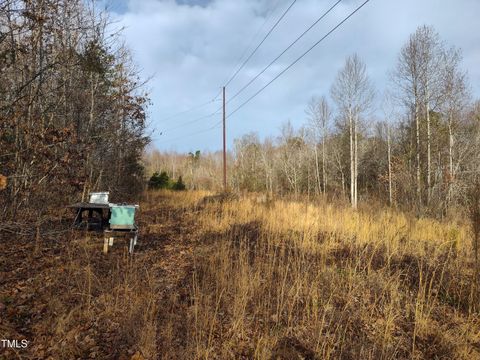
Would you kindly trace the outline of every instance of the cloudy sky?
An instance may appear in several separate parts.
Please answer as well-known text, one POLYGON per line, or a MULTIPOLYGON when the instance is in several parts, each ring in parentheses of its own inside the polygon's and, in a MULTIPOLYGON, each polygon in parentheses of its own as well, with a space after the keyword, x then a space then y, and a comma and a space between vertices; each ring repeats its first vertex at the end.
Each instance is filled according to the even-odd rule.
MULTIPOLYGON (((153 104, 148 111, 155 145, 158 149, 183 151, 202 150, 218 150, 222 147, 221 128, 216 126, 221 119, 221 113, 208 117, 221 106, 220 97, 214 100, 221 88, 238 67, 241 59, 249 54, 293 0, 111 0, 108 9, 118 25, 125 27, 124 36, 143 77, 153 76, 149 84, 153 104), (171 117, 193 107, 193 110, 171 117)), ((387 87, 387 74, 394 66, 401 47, 418 26, 425 24, 434 26, 446 43, 461 48, 463 52, 463 68, 468 71, 472 91, 475 97, 480 98, 480 27, 478 23, 480 0, 372 0, 288 71, 245 106, 227 119, 227 138, 230 146, 235 138, 252 131, 258 132, 261 137, 278 134, 281 124, 289 120, 296 128, 306 122, 305 107, 312 96, 327 95, 337 72, 342 66, 346 56, 357 52, 366 63, 369 74, 379 94, 387 87)), ((227 99, 258 73, 331 6, 337 0, 297 0, 292 8, 247 64, 227 87, 227 99)), ((227 105, 227 114, 236 108, 274 77, 364 1, 360 0, 343 0, 335 9, 241 94, 227 105)))

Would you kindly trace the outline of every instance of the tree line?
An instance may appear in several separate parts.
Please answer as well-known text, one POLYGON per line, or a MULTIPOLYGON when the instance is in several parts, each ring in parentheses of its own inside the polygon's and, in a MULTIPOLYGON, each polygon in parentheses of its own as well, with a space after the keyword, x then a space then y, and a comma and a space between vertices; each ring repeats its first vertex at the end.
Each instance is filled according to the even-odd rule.
POLYGON ((4 189, 0 191, 0 218, 16 218, 30 214, 36 217, 57 206, 62 206, 74 199, 85 199, 91 190, 108 190, 124 199, 141 190, 144 184, 144 170, 140 159, 149 140, 146 134, 146 109, 149 103, 148 95, 143 89, 143 84, 115 25, 110 22, 106 12, 99 10, 95 1, 73 0, 3 0, 0 5, 0 173, 4 181, 4 189))
MULTIPOLYGON (((464 205, 469 187, 477 181, 480 156, 480 101, 473 101, 467 75, 461 66, 462 56, 460 49, 447 45, 433 27, 421 26, 409 38, 401 48, 396 61, 388 75, 388 88, 382 92, 375 89, 368 75, 368 67, 357 53, 349 56, 335 78, 329 93, 310 100, 306 108, 306 123, 297 130, 289 123, 282 125, 279 136, 261 139, 253 132, 235 140, 233 152, 229 156, 230 187, 235 190, 257 191, 284 194, 313 194, 347 199, 355 209, 359 202, 375 200, 387 204, 441 216, 464 205)), ((218 154, 209 154, 198 160, 178 154, 153 152, 146 157, 150 167, 160 166, 167 171, 182 172, 190 187, 220 187, 221 161, 218 154)))

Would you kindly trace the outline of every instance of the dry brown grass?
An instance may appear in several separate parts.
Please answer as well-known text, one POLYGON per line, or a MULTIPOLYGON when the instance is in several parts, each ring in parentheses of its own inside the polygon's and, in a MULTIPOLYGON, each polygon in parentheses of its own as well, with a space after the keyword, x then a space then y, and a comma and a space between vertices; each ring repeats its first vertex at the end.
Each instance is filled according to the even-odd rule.
POLYGON ((10 265, 17 268, 7 275, 0 291, 0 301, 6 309, 6 314, 1 321, 0 334, 2 339, 27 339, 30 343, 27 349, 0 351, 0 359, 18 358, 37 359, 49 358, 54 359, 106 359, 124 356, 128 358, 138 351, 153 359, 156 355, 156 292, 154 279, 147 264, 142 263, 142 259, 128 256, 125 245, 119 241, 113 253, 105 257, 101 252, 101 239, 87 234, 70 232, 55 240, 55 244, 49 243, 44 239, 38 255, 33 255, 33 244, 27 242, 22 250, 26 252, 23 259, 15 253, 16 261, 10 265))
POLYGON ((480 324, 472 281, 474 267, 470 232, 467 224, 413 218, 389 209, 353 211, 344 205, 265 199, 255 195, 213 197, 207 192, 155 192, 145 194, 140 213, 140 245, 133 257, 127 256, 126 247, 120 240, 108 256, 102 255, 102 239, 89 234, 72 232, 33 238, 18 239, 15 247, 9 246, 8 237, 1 240, 0 306, 8 316, 0 319, 1 338, 27 338, 33 342, 26 351, 8 352, 6 358, 189 359, 471 359, 480 358, 480 324))
POLYGON ((197 358, 229 358, 284 359, 307 358, 329 359, 460 358, 467 359, 480 358, 480 325, 472 303, 472 267, 471 242, 468 227, 460 224, 423 219, 417 220, 393 211, 355 212, 348 208, 325 204, 277 201, 261 206, 252 197, 239 200, 210 205, 195 218, 201 225, 204 244, 195 261, 196 265, 192 278, 190 320, 193 325, 190 348, 197 358))
MULTIPOLYGON (((177 280, 174 275, 166 277, 163 271, 176 255, 177 249, 171 243, 176 240, 176 233, 168 233, 178 225, 176 214, 184 208, 190 207, 203 197, 204 193, 186 193, 177 197, 173 194, 156 193, 146 195, 141 205, 139 217, 140 225, 139 247, 133 257, 128 255, 126 241, 118 238, 108 255, 102 253, 103 239, 102 235, 64 229, 73 221, 69 218, 62 225, 52 220, 54 228, 47 228, 30 236, 0 234, 0 328, 0 339, 27 339, 30 343, 27 349, 0 349, 0 359, 20 358, 35 359, 131 359, 156 359, 158 354, 163 352, 158 341, 158 334, 164 324, 159 324, 161 299, 165 289, 177 280), (172 246, 172 255, 166 259, 166 249, 172 246)), ((181 274, 179 266, 174 270, 181 274)))

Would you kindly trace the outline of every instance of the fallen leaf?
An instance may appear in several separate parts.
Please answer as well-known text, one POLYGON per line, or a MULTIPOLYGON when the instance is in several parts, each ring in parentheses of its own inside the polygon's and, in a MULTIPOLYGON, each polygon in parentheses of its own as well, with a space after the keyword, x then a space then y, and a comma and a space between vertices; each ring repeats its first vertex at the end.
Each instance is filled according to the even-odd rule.
POLYGON ((1 174, 0 175, 0 190, 2 190, 6 189, 7 185, 7 177, 1 174))
POLYGON ((138 350, 131 358, 131 360, 145 360, 145 359, 138 350))

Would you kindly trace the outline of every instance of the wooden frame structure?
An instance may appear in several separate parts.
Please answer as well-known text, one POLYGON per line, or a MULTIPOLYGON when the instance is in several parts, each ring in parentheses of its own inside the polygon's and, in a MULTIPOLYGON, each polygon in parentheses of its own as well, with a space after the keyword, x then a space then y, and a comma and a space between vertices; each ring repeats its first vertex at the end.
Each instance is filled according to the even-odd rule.
POLYGON ((113 246, 114 238, 123 237, 129 239, 129 253, 133 254, 135 245, 137 244, 138 234, 138 228, 135 224, 132 228, 121 229, 117 228, 114 229, 110 228, 109 220, 111 214, 110 205, 108 204, 90 203, 80 202, 68 206, 68 208, 76 209, 76 214, 74 222, 74 227, 81 228, 84 223, 84 213, 88 211, 88 216, 85 222, 85 227, 87 231, 102 231, 104 235, 104 241, 103 252, 107 255, 109 247, 113 246), (99 218, 95 218, 94 214, 98 214, 99 218), (104 210, 107 210, 105 215, 104 210))

